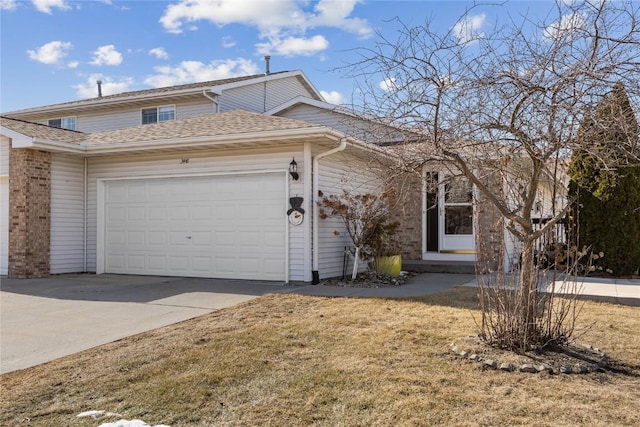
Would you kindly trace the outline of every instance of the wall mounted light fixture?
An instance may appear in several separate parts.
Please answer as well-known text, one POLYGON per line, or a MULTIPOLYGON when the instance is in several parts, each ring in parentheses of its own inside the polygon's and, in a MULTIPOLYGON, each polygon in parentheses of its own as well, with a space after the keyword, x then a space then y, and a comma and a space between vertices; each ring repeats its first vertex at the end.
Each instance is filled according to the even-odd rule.
POLYGON ((295 158, 293 158, 289 165, 289 172, 292 179, 296 181, 299 179, 299 175, 297 169, 297 163, 295 160, 295 158))

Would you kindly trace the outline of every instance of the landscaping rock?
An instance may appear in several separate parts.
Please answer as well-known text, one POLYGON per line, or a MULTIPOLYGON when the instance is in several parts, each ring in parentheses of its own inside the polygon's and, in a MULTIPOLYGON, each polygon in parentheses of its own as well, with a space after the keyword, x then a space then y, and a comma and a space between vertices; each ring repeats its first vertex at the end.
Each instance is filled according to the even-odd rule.
POLYGON ((560 367, 560 373, 569 374, 573 373, 573 371, 571 367, 569 366, 564 366, 564 365, 560 367))
POLYGON ((576 365, 574 369, 574 372, 578 374, 584 374, 588 372, 588 369, 585 367, 581 365, 576 365))
POLYGON ((536 373, 539 371, 532 365, 528 364, 524 364, 520 366, 519 371, 521 372, 532 373, 536 373))
POLYGON ((507 371, 509 372, 513 371, 514 367, 509 363, 501 363, 499 367, 499 369, 503 371, 507 371))
POLYGON ((491 368, 496 369, 497 367, 497 362, 491 359, 488 359, 484 361, 484 365, 491 368))

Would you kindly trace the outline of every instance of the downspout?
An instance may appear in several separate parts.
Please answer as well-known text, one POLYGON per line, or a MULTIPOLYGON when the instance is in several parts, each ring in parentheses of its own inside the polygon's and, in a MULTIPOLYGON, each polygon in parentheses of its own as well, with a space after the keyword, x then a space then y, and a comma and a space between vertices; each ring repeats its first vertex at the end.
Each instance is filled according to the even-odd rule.
POLYGON ((319 244, 318 240, 319 232, 319 211, 317 207, 320 200, 318 193, 319 181, 319 160, 326 157, 342 151, 346 148, 347 142, 347 138, 342 138, 339 146, 325 152, 320 153, 313 157, 312 170, 313 177, 312 182, 313 217, 312 238, 312 283, 315 285, 319 283, 319 244))
POLYGON ((215 105, 214 109, 214 113, 218 113, 219 111, 219 104, 217 100, 217 99, 212 97, 207 94, 206 89, 203 89, 203 90, 202 94, 208 99, 215 105))
POLYGON ((87 211, 87 205, 88 183, 88 172, 87 159, 88 158, 84 157, 84 196, 83 219, 83 272, 87 273, 87 211))

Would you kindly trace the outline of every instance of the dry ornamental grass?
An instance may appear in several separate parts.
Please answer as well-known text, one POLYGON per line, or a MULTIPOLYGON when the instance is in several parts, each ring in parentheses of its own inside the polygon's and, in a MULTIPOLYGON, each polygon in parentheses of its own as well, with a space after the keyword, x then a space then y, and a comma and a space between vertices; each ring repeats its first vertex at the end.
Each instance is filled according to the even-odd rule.
POLYGON ((115 422, 119 417, 77 418, 77 414, 90 410, 104 410, 126 418, 173 426, 427 426, 431 425, 476 426, 516 425, 539 426, 640 426, 640 314, 636 308, 587 301, 580 323, 597 322, 580 339, 598 346, 610 356, 617 371, 575 375, 526 374, 482 369, 480 364, 453 357, 449 351, 451 341, 476 331, 473 316, 478 317, 476 289, 456 288, 448 292, 411 300, 318 298, 293 295, 269 295, 229 309, 105 345, 40 366, 3 375, 0 401, 0 425, 67 426, 97 426, 103 422, 115 422))

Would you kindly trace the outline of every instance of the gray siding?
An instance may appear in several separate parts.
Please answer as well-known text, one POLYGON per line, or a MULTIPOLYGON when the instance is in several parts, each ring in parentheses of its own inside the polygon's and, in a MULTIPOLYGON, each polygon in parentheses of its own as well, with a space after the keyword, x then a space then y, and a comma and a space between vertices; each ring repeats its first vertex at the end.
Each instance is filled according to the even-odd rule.
MULTIPOLYGON (((89 111, 76 115, 76 130, 83 132, 94 132, 140 126, 141 124, 141 112, 142 108, 151 108, 166 105, 175 105, 176 109, 176 119, 180 119, 213 113, 215 110, 215 105, 208 99, 203 96, 200 99, 187 101, 177 102, 168 99, 166 102, 155 101, 151 101, 147 104, 134 107, 111 108, 93 111, 89 111)), ((31 119, 36 123, 48 124, 48 118, 31 119)))
MULTIPOLYGON (((342 153, 338 153, 320 160, 319 190, 326 196, 333 194, 341 194, 343 189, 358 194, 375 191, 380 188, 381 183, 374 174, 367 170, 366 166, 362 164, 355 158, 342 153)), ((342 220, 338 218, 319 219, 319 274, 321 279, 326 278, 341 276, 343 271, 343 255, 345 246, 353 246, 342 220)), ((366 264, 362 263, 361 268, 366 268, 366 264)))
MULTIPOLYGON (((292 156, 296 158, 301 178, 304 173, 305 165, 303 161, 303 146, 294 146, 255 150, 215 151, 210 150, 173 152, 145 155, 126 155, 95 158, 89 159, 88 200, 88 271, 96 271, 98 251, 97 244, 97 183, 99 179, 164 176, 180 176, 198 174, 213 174, 238 173, 256 171, 280 171, 288 169, 292 156), (188 163, 181 162, 185 157, 189 159, 188 163)), ((309 272, 305 272, 305 228, 310 227, 311 221, 305 220, 301 226, 289 226, 289 281, 308 281, 309 272)), ((297 181, 289 181, 289 196, 304 194, 303 178, 297 181)), ((286 199, 283 203, 283 217, 290 205, 286 199)), ((310 213, 310 204, 306 199, 303 208, 310 213)))
POLYGON ((290 77, 285 79, 272 80, 265 83, 259 83, 226 90, 220 98, 220 105, 221 111, 228 111, 238 109, 262 113, 298 96, 311 96, 310 92, 306 89, 296 77, 290 77))
POLYGON ((350 136, 368 142, 377 143, 402 140, 402 135, 391 128, 377 124, 363 119, 338 112, 304 104, 298 104, 291 108, 277 114, 278 116, 305 121, 333 128, 350 136))
POLYGON ((84 160, 80 158, 57 154, 53 154, 51 166, 51 247, 50 266, 52 274, 79 272, 84 271, 84 160))

